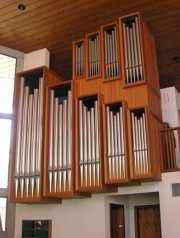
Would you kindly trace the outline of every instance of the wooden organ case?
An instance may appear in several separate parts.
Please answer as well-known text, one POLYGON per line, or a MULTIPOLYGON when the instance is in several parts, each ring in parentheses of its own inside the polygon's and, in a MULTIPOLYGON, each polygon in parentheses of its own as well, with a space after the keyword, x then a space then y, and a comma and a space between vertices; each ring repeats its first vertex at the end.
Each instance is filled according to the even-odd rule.
POLYGON ((95 161, 93 154, 96 149, 93 145, 94 141, 94 122, 86 118, 92 118, 92 108, 86 105, 86 101, 90 100, 89 105, 95 103, 93 98, 91 102, 91 95, 101 95, 102 101, 98 114, 102 114, 102 119, 99 125, 98 131, 102 136, 102 140, 99 141, 99 147, 101 151, 101 155, 104 159, 100 159, 100 168, 104 170, 100 179, 102 183, 101 189, 103 185, 121 185, 130 184, 135 181, 139 182, 160 180, 161 176, 160 166, 161 156, 159 141, 159 131, 162 127, 162 119, 160 101, 160 92, 154 39, 152 35, 138 12, 118 18, 118 21, 102 26, 99 31, 88 34, 82 39, 73 43, 73 80, 75 85, 76 111, 76 162, 76 185, 78 191, 94 191, 93 181, 94 179, 93 164, 88 161, 95 161), (87 146, 87 155, 82 155, 85 146, 87 146), (82 132, 81 122, 85 131, 82 132), (83 72, 83 74, 77 76, 79 72, 83 72), (77 50, 81 44, 81 50, 77 50))
POLYGON ((160 163, 161 157, 159 131, 162 127, 162 121, 160 99, 160 92, 154 38, 138 12, 121 17, 114 22, 101 26, 100 30, 86 35, 83 39, 73 42, 73 77, 72 81, 66 81, 56 75, 45 67, 18 73, 15 85, 13 129, 12 131, 10 171, 9 200, 13 202, 61 202, 61 199, 88 196, 92 193, 116 191, 117 186, 131 185, 135 182, 153 181, 161 179, 160 163))

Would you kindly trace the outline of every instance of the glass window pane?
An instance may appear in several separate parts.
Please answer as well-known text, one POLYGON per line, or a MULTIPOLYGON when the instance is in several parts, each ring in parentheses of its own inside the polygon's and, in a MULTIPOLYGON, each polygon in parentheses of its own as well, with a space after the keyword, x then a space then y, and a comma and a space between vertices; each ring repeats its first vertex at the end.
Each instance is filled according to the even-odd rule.
POLYGON ((0 232, 3 231, 5 231, 6 223, 6 211, 7 199, 5 198, 0 198, 0 232))
POLYGON ((11 124, 11 120, 5 119, 0 119, 0 152, 1 150, 0 159, 0 169, 1 167, 0 176, 0 188, 7 188, 8 177, 8 173, 9 157, 10 142, 11 124))
POLYGON ((5 113, 11 113, 12 111, 13 92, 14 88, 15 69, 16 67, 16 59, 11 57, 0 54, 0 112, 5 113))

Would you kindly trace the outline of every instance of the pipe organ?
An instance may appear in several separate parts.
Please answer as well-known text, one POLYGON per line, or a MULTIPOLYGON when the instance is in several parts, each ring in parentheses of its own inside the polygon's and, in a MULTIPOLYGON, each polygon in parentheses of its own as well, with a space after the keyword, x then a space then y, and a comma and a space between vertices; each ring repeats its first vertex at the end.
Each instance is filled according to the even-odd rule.
POLYGON ((120 18, 115 22, 101 26, 100 30, 86 35, 83 39, 73 41, 73 77, 71 81, 66 81, 56 75, 45 67, 19 73, 15 85, 14 108, 14 114, 11 149, 10 201, 19 202, 59 202, 64 198, 88 196, 92 193, 116 191, 117 186, 128 185, 137 182, 153 181, 161 179, 160 163, 161 157, 159 131, 162 127, 160 95, 154 39, 139 13, 134 13, 120 18))

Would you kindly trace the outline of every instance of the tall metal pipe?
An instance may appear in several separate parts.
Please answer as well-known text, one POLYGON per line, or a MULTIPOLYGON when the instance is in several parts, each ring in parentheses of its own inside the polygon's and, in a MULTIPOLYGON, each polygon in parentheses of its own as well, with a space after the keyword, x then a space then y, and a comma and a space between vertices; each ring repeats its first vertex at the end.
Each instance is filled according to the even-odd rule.
POLYGON ((135 63, 134 61, 135 65, 135 69, 136 75, 135 79, 138 81, 139 81, 139 70, 138 59, 137 46, 136 31, 135 27, 135 23, 133 22, 132 24, 133 38, 134 54, 135 63))
POLYGON ((135 132, 136 134, 135 127, 135 116, 133 112, 131 112, 131 116, 132 128, 133 142, 133 148, 134 162, 134 173, 138 172, 137 171, 137 153, 136 149, 137 151, 136 140, 136 136, 135 132))
POLYGON ((113 115, 113 111, 110 111, 110 124, 111 128, 110 126, 111 136, 111 153, 112 151, 111 156, 112 172, 112 177, 114 180, 115 176, 115 153, 114 142, 115 144, 114 139, 114 124, 113 115))
POLYGON ((83 182, 84 173, 83 166, 84 168, 83 164, 84 152, 83 147, 84 149, 83 143, 84 139, 83 135, 84 137, 83 128, 83 107, 82 100, 79 100, 79 137, 80 145, 79 143, 80 158, 79 162, 80 166, 79 164, 80 168, 80 177, 81 185, 82 187, 84 180, 83 182))
POLYGON ((54 90, 50 90, 50 105, 49 122, 49 157, 48 166, 49 182, 49 188, 51 194, 52 191, 52 174, 53 158, 53 124, 54 116, 53 118, 54 114, 54 90))
POLYGON ((128 57, 127 42, 127 41, 126 26, 124 22, 123 25, 123 33, 124 47, 124 52, 125 56, 124 54, 125 60, 125 64, 126 78, 126 83, 130 82, 129 81, 129 66, 128 57))
POLYGON ((112 116, 114 117, 113 118, 114 124, 113 122, 114 126, 114 147, 115 163, 115 178, 118 178, 119 176, 119 165, 118 150, 118 143, 117 145, 118 141, 117 126, 117 114, 116 114, 112 116))
POLYGON ((84 161, 83 159, 84 165, 84 180, 83 182, 86 187, 88 185, 88 181, 87 176, 88 176, 87 167, 87 155, 88 157, 87 153, 88 149, 87 142, 87 108, 84 104, 83 106, 83 121, 84 123, 83 130, 84 128, 83 132, 84 144, 83 143, 84 147, 84 161))
POLYGON ((67 180, 66 182, 67 176, 66 172, 67 166, 67 102, 66 98, 63 102, 63 179, 64 191, 66 191, 66 184, 67 180))
POLYGON ((126 27, 126 31, 127 41, 127 45, 128 55, 129 69, 129 78, 128 83, 132 83, 132 64, 131 51, 130 38, 129 27, 126 27))
POLYGON ((17 128, 17 132, 16 147, 15 164, 15 170, 14 177, 19 176, 20 170, 19 172, 20 164, 20 156, 21 140, 21 134, 22 136, 21 132, 22 122, 23 106, 24 101, 23 97, 24 93, 24 81, 25 81, 24 77, 21 77, 20 80, 20 89, 19 96, 18 111, 17 128))
POLYGON ((112 176, 111 171, 112 167, 111 169, 111 139, 110 124, 110 109, 108 105, 106 108, 107 127, 107 139, 108 155, 107 153, 108 167, 109 178, 111 181, 112 176))
POLYGON ((115 46, 115 55, 116 69, 116 76, 120 75, 119 74, 119 60, 118 56, 119 58, 118 51, 118 39, 117 28, 118 27, 114 26, 114 32, 115 46))
POLYGON ((59 142, 58 151, 58 159, 57 163, 58 167, 58 176, 59 186, 59 190, 61 193, 62 189, 62 167, 63 163, 62 152, 63 136, 62 134, 63 130, 63 125, 62 108, 62 104, 59 104, 58 107, 59 107, 58 110, 58 119, 59 123, 58 132, 58 144, 59 142))
POLYGON ((67 174, 68 178, 69 192, 71 189, 71 171, 72 167, 71 169, 72 163, 72 93, 70 89, 68 92, 68 112, 67 131, 68 138, 67 143, 67 165, 68 169, 67 174))
POLYGON ((95 120, 94 111, 94 107, 92 107, 91 110, 91 129, 92 145, 92 176, 93 186, 95 186, 95 173, 96 175, 95 170, 95 156, 96 158, 95 151, 95 120))
POLYGON ((138 21, 138 17, 135 17, 136 36, 137 41, 137 45, 138 59, 139 63, 140 75, 141 78, 138 80, 143 80, 142 65, 141 51, 140 38, 139 25, 138 21))
POLYGON ((108 66, 107 57, 108 53, 107 40, 107 34, 105 30, 104 33, 104 44, 105 58, 105 69, 106 75, 105 73, 106 77, 107 79, 108 77, 108 66))
POLYGON ((95 113, 95 136, 96 152, 96 167, 97 181, 97 185, 99 185, 100 179, 100 169, 99 162, 100 164, 99 150, 100 142, 99 127, 99 119, 98 106, 98 102, 97 99, 94 103, 95 113))
POLYGON ((30 153, 31 142, 32 122, 32 117, 33 101, 33 94, 30 94, 29 97, 29 102, 27 118, 28 118, 27 127, 27 138, 25 160, 25 183, 26 193, 26 197, 28 197, 29 191, 29 183, 30 167, 30 158, 31 154, 30 153))
POLYGON ((88 178, 89 186, 93 185, 92 184, 92 150, 91 135, 91 128, 92 130, 91 126, 92 128, 91 123, 91 113, 90 115, 91 111, 89 109, 87 112, 87 131, 88 147, 88 178))
POLYGON ((38 101, 38 97, 39 91, 38 89, 34 89, 34 96, 33 107, 32 124, 32 136, 31 149, 31 153, 30 168, 30 172, 31 180, 30 178, 31 187, 32 197, 34 196, 34 192, 35 174, 35 162, 36 156, 35 158, 36 152, 36 148, 37 140, 36 136, 37 130, 37 117, 38 101))

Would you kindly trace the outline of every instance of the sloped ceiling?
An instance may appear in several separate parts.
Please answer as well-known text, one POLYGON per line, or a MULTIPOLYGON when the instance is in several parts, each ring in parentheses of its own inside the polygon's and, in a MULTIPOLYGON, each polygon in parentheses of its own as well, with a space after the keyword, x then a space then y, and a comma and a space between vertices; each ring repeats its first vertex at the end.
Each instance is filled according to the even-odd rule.
POLYGON ((86 33, 90 33, 99 29, 103 25, 115 21, 120 16, 139 11, 148 26, 155 37, 160 81, 161 87, 176 86, 180 91, 180 60, 174 61, 174 57, 180 57, 180 0, 89 0, 26 0, 19 1, 11 0, 0 0, 0 44, 26 53, 43 48, 47 48, 51 54, 51 69, 62 76, 66 79, 70 79, 72 72, 72 41, 80 39, 84 37, 86 33), (20 11, 17 7, 20 2, 26 5, 25 11, 20 11))

